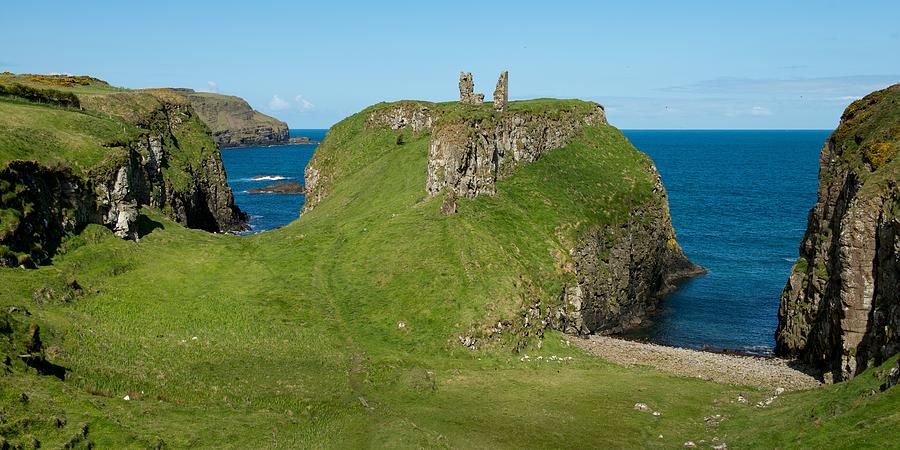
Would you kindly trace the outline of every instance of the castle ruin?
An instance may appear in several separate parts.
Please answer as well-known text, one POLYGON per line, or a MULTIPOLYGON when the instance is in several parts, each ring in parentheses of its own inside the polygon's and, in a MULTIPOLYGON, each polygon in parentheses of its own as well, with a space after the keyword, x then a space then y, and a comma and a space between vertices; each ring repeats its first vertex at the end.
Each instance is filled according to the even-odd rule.
POLYGON ((500 75, 493 96, 493 105, 495 110, 500 112, 505 111, 508 101, 508 71, 503 71, 500 75))
POLYGON ((460 101, 462 104, 475 105, 482 104, 484 99, 484 94, 474 94, 474 81, 471 73, 467 72, 461 72, 459 81, 460 101))
MULTIPOLYGON (((459 80, 460 102, 467 105, 478 105, 484 103, 484 94, 474 92, 474 83, 472 74, 469 72, 461 72, 459 80)), ((506 110, 508 102, 508 71, 503 71, 500 75, 493 95, 494 105, 494 109, 501 112, 506 110)))

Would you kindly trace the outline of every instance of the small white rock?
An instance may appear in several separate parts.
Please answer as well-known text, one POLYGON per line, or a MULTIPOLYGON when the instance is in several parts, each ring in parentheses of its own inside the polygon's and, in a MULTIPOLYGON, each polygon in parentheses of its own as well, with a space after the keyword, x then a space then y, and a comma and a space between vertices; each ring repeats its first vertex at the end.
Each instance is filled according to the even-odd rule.
POLYGON ((124 401, 128 401, 130 400, 130 396, 129 395, 125 395, 123 398, 124 401))
POLYGON ((696 446, 696 444, 692 441, 686 441, 683 446, 686 448, 695 448, 696 446))
POLYGON ((785 389, 781 387, 779 387, 775 389, 775 395, 780 395, 784 393, 785 391, 785 389))
POLYGON ((657 411, 654 411, 652 414, 652 415, 657 417, 661 416, 661 412, 657 411))
POLYGON ((195 340, 194 341, 198 339, 198 338, 197 336, 193 336, 191 339, 191 340, 195 340))
POLYGON ((406 323, 401 321, 402 322, 398 322, 398 329, 404 329, 406 327, 406 323))
POLYGON ((634 408, 634 409, 639 411, 644 412, 650 411, 650 408, 644 403, 638 402, 640 403, 635 403, 634 408))

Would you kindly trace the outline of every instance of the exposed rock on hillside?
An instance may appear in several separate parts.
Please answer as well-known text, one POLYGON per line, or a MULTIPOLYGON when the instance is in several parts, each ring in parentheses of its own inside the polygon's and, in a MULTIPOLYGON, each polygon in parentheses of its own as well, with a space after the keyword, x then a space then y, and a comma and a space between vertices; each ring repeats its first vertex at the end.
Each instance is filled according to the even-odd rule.
POLYGON ((194 109, 211 130, 216 143, 220 148, 275 145, 287 143, 289 138, 288 124, 252 109, 244 99, 238 97, 212 93, 199 93, 189 89, 176 89, 187 98, 194 109))
POLYGON ((433 196, 446 188, 453 191, 460 197, 474 197, 483 193, 494 194, 496 180, 511 173, 517 164, 536 161, 544 152, 567 145, 570 140, 583 126, 606 124, 603 108, 598 104, 588 112, 574 111, 552 116, 524 111, 503 113, 480 117, 465 116, 444 121, 434 129, 429 154, 426 191, 433 196))
POLYGON ((2 219, 3 228, 0 232, 0 266, 30 265, 34 262, 40 263, 48 260, 53 249, 57 248, 65 234, 76 230, 81 224, 100 222, 100 214, 94 206, 96 198, 81 178, 73 174, 71 169, 64 167, 52 169, 31 161, 12 161, 0 171, 0 191, 3 195, 0 207, 17 212, 6 216, 2 219))
POLYGON ((875 92, 851 104, 844 113, 839 126, 826 142, 821 152, 818 199, 809 214, 808 227, 800 247, 800 254, 782 294, 776 338, 778 354, 799 357, 823 370, 827 379, 842 380, 852 377, 866 368, 883 361, 900 350, 900 175, 900 163, 894 157, 900 149, 900 84, 875 92))
POLYGON ((243 229, 246 217, 235 205, 220 156, 205 127, 188 104, 157 93, 122 92, 103 96, 94 96, 84 101, 88 106, 107 114, 127 118, 121 111, 128 111, 127 120, 137 126, 137 135, 124 142, 105 143, 108 153, 102 163, 78 173, 64 161, 49 165, 34 161, 9 161, 0 171, 0 210, 6 210, 0 235, 0 264, 9 266, 47 263, 65 234, 79 229, 89 223, 103 224, 123 239, 139 238, 138 210, 145 205, 168 211, 169 216, 189 227, 217 232, 243 229))
POLYGON ((405 101, 393 104, 385 108, 374 111, 369 117, 367 124, 370 127, 375 127, 386 126, 394 130, 406 129, 407 128, 414 132, 418 132, 431 129, 434 119, 434 112, 425 104, 418 102, 405 101))
POLYGON ((639 326, 649 313, 656 309, 661 297, 673 290, 679 280, 705 273, 704 269, 688 260, 677 242, 669 214, 667 195, 656 168, 652 165, 646 169, 658 180, 653 191, 653 201, 632 210, 629 222, 620 228, 595 229, 568 252, 574 263, 575 283, 566 287, 563 293, 563 304, 554 320, 558 328, 572 334, 616 333, 639 326))
MULTIPOLYGON (((244 229, 245 216, 234 204, 233 196, 226 179, 225 170, 218 152, 209 152, 193 165, 183 167, 184 172, 176 175, 184 181, 178 185, 166 176, 165 169, 170 168, 171 153, 189 150, 180 147, 170 131, 156 129, 127 145, 127 156, 119 166, 92 174, 91 179, 98 189, 102 223, 112 227, 115 233, 123 238, 134 239, 138 237, 134 222, 137 218, 137 210, 144 205, 162 209, 169 206, 173 218, 189 227, 216 232, 244 229)), ((167 116, 188 120, 193 113, 188 107, 164 105, 168 109, 167 116)), ((176 125, 178 119, 168 125, 176 125)))

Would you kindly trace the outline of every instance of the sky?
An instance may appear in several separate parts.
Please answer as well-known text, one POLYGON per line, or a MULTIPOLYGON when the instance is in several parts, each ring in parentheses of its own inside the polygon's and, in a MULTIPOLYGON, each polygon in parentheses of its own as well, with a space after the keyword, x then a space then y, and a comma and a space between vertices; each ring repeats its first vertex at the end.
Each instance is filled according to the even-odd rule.
POLYGON ((541 97, 579 98, 603 103, 611 124, 626 129, 834 129, 842 111, 853 99, 900 81, 900 1, 700 1, 480 2, 371 2, 184 1, 123 2, 88 1, 9 2, 0 13, 0 70, 21 73, 65 73, 93 75, 119 87, 185 87, 242 96, 256 109, 286 121, 293 128, 325 128, 371 104, 402 99, 457 100, 459 71, 472 71, 477 89, 490 98, 500 71, 508 69, 511 100, 541 97))

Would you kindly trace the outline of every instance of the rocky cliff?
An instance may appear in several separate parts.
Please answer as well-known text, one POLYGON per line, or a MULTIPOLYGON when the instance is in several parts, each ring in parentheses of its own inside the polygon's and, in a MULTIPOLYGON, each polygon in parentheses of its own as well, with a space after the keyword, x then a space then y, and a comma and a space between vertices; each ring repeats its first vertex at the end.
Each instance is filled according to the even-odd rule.
POLYGON ((160 92, 122 91, 80 97, 85 110, 72 110, 16 103, 0 103, 0 107, 21 115, 22 122, 0 124, 9 140, 0 171, 0 264, 8 266, 47 263, 65 234, 76 231, 90 223, 104 224, 122 238, 137 240, 140 236, 139 209, 145 206, 157 208, 189 227, 218 232, 244 229, 245 215, 235 206, 219 153, 206 128, 188 103, 160 92), (31 133, 38 133, 37 148, 19 138, 31 133), (44 155, 38 151, 47 145, 60 145, 59 151, 44 155), (67 144, 61 139, 84 138, 67 144), (63 152, 70 152, 67 158, 59 158, 63 152), (54 121, 61 117, 63 126, 54 121), (69 149, 80 144, 85 148, 69 149))
POLYGON ((221 148, 236 147, 259 146, 286 144, 289 138, 289 131, 286 123, 252 109, 244 99, 238 97, 212 93, 199 93, 189 89, 177 89, 176 91, 184 95, 203 121, 210 129, 217 145, 221 148))
POLYGON ((426 190, 431 196, 447 188, 459 197, 474 197, 480 194, 494 194, 497 179, 512 173, 518 164, 536 161, 545 152, 565 146, 583 126, 606 124, 603 108, 596 104, 585 110, 566 111, 558 115, 547 115, 536 112, 525 111, 481 116, 465 116, 445 119, 433 131, 429 154, 426 190))
MULTIPOLYGON (((556 253, 557 279, 562 286, 553 301, 528 300, 514 319, 495 322, 480 330, 460 337, 460 342, 469 347, 476 347, 512 330, 517 335, 541 335, 547 326, 575 334, 614 333, 638 326, 679 279, 703 273, 703 269, 689 262, 678 245, 669 215, 667 195, 654 165, 646 158, 638 177, 648 180, 646 191, 639 192, 643 200, 628 206, 624 220, 614 226, 594 225, 573 240, 564 240, 564 251, 556 253)), ((483 195, 498 196, 498 181, 515 175, 521 166, 532 163, 579 140, 587 128, 608 127, 602 106, 588 102, 572 102, 568 108, 545 107, 538 101, 525 107, 514 102, 507 111, 497 111, 489 105, 455 105, 406 102, 383 105, 367 111, 366 128, 388 128, 399 132, 398 144, 404 133, 431 134, 422 192, 430 197, 444 195, 442 213, 452 215, 457 211, 456 204, 483 195)), ((331 144, 327 138, 306 169, 305 182, 308 192, 303 211, 310 211, 328 195, 331 184, 339 177, 330 161, 331 144)), ((583 223, 574 223, 571 228, 582 228, 583 223)))
POLYGON ((839 126, 826 142, 821 152, 818 199, 809 214, 807 230, 800 246, 800 256, 782 293, 776 337, 778 355, 799 357, 821 369, 827 379, 842 380, 852 377, 866 368, 880 363, 900 350, 900 162, 895 157, 900 147, 900 85, 894 85, 852 103, 843 113, 839 126))
POLYGON ((640 326, 651 312, 655 311, 663 296, 671 292, 682 279, 704 274, 705 270, 689 261, 678 244, 669 214, 667 195, 655 166, 651 165, 645 168, 656 181, 650 201, 631 210, 627 222, 618 227, 595 228, 588 233, 568 251, 573 264, 569 268, 575 280, 568 283, 562 294, 562 302, 551 322, 557 327, 569 333, 583 335, 598 333, 606 334, 617 333, 640 326))

